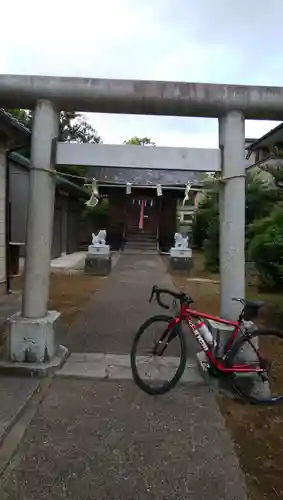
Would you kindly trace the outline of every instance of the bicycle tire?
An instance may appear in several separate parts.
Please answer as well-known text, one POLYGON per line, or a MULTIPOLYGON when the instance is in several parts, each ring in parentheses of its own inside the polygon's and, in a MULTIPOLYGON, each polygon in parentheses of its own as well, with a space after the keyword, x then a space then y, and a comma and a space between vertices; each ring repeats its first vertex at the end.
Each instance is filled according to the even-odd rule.
MULTIPOLYGON (((235 392, 242 398, 248 402, 255 405, 273 405, 278 403, 283 400, 283 395, 272 396, 271 391, 269 395, 263 396, 264 392, 269 392, 270 388, 270 377, 267 376, 268 370, 267 368, 265 381, 268 382, 268 391, 263 390, 263 392, 260 389, 257 395, 249 390, 251 390, 253 381, 250 378, 250 383, 245 384, 241 378, 235 374, 231 376, 231 385, 235 392)), ((283 352, 283 334, 275 330, 262 328, 263 329, 257 329, 248 337, 242 336, 235 343, 226 361, 228 366, 233 366, 233 362, 241 349, 249 342, 251 345, 251 340, 258 338, 258 346, 260 345, 260 341, 268 338, 268 340, 272 337, 278 339, 282 345, 282 354, 283 352)), ((256 347, 254 350, 258 358, 258 363, 266 361, 260 353, 260 347, 256 347)), ((260 377, 259 373, 256 377, 260 377)), ((255 375, 253 375, 254 379, 255 381, 255 375)))
POLYGON ((149 326, 158 321, 164 321, 168 323, 172 321, 173 317, 166 315, 157 315, 150 318, 141 325, 134 338, 134 339, 130 354, 131 368, 134 381, 139 388, 150 395, 162 395, 174 388, 184 373, 187 359, 187 351, 185 338, 180 324, 175 327, 178 328, 177 337, 179 338, 181 350, 180 357, 180 362, 174 377, 169 381, 158 387, 153 387, 146 383, 139 375, 137 368, 136 358, 137 356, 137 347, 140 339, 149 326))

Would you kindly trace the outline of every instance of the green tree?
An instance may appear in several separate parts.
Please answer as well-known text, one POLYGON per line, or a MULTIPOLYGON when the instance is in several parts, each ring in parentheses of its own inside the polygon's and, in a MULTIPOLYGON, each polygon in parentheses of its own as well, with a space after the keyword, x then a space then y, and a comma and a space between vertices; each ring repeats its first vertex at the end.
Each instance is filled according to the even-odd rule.
POLYGON ((207 237, 207 230, 211 219, 218 217, 218 195, 216 191, 207 193, 204 198, 199 204, 198 208, 194 216, 192 228, 192 235, 193 243, 196 248, 203 248, 204 241, 207 237))
POLYGON ((200 204, 194 218, 192 229, 192 237, 194 246, 198 248, 203 248, 204 251, 206 267, 212 271, 217 271, 219 264, 219 211, 218 192, 214 190, 207 193, 204 199, 200 204))
POLYGON ((279 190, 258 175, 253 176, 252 172, 247 174, 246 193, 246 223, 247 225, 251 224, 254 220, 264 217, 269 214, 275 203, 279 202, 281 198, 281 194, 279 190))
POLYGON ((109 209, 109 204, 108 199, 103 198, 95 207, 89 207, 85 206, 82 214, 82 218, 88 221, 93 229, 94 230, 100 229, 108 227, 109 209))
MULTIPOLYGON (((72 111, 60 111, 59 138, 58 140, 70 142, 91 143, 100 143, 101 139, 94 127, 90 124, 82 114, 72 111)), ((32 128, 32 113, 30 110, 18 109, 7 109, 7 111, 24 124, 30 128, 32 128)))
MULTIPOLYGON (((276 187, 280 190, 282 190, 283 186, 283 176, 282 161, 281 159, 281 164, 279 160, 277 164, 263 164, 259 167, 263 170, 269 173, 276 187)), ((278 151, 277 153, 277 157, 278 159, 283 158, 283 151, 278 151)))
MULTIPOLYGON (((66 111, 68 112, 61 112, 60 115, 59 136, 59 140, 67 142, 92 143, 100 144, 101 139, 92 125, 88 123, 84 116, 78 113, 66 111)), ((84 184, 84 178, 87 174, 87 167, 73 165, 71 166, 60 166, 57 170, 62 173, 73 175, 73 177, 69 179, 78 184, 84 184), (76 176, 81 177, 81 179, 74 177, 76 176)))
POLYGON ((215 186, 215 175, 205 175, 203 178, 203 186, 205 190, 203 194, 202 198, 195 213, 192 228, 192 235, 193 245, 197 248, 202 248, 207 237, 207 231, 210 221, 215 218, 218 218, 218 192, 215 186))
POLYGON ((29 128, 31 128, 32 124, 32 114, 30 110, 20 109, 6 109, 6 111, 16 118, 22 123, 29 128))
MULTIPOLYGON (((101 139, 95 129, 85 118, 82 114, 71 111, 60 111, 59 136, 59 140, 68 142, 91 143, 100 143, 101 139)), ((73 165, 71 166, 61 166, 57 168, 58 172, 69 175, 73 175, 72 181, 78 184, 82 185, 85 181, 76 177, 86 177, 86 167, 73 165)), ((8 109, 7 111, 32 130, 32 123, 33 119, 32 115, 32 111, 20 109, 8 109)), ((23 154, 29 157, 30 151, 23 151, 23 154)))
MULTIPOLYGON (((217 188, 213 189, 214 184, 212 182, 208 185, 213 191, 207 193, 203 201, 200 203, 194 219, 192 231, 193 233, 193 243, 198 248, 203 248, 205 257, 206 266, 213 271, 217 271, 219 266, 219 201, 217 188)), ((252 174, 248 174, 246 188, 246 248, 248 248, 250 242, 253 237, 253 232, 249 229, 253 222, 267 216, 281 199, 281 192, 261 178, 252 174)))
POLYGON ((261 281, 266 285, 270 287, 283 287, 283 204, 281 203, 275 206, 269 215, 259 220, 254 221, 249 230, 250 234, 250 241, 248 249, 248 256, 254 263, 260 275, 261 281))
POLYGON ((145 146, 155 146, 155 144, 150 138, 146 137, 140 138, 136 136, 124 141, 124 144, 140 145, 145 146))
POLYGON ((60 114, 60 125, 59 140, 70 142, 91 143, 101 143, 101 137, 97 133, 94 127, 85 119, 84 115, 75 112, 69 111, 62 111, 60 114))

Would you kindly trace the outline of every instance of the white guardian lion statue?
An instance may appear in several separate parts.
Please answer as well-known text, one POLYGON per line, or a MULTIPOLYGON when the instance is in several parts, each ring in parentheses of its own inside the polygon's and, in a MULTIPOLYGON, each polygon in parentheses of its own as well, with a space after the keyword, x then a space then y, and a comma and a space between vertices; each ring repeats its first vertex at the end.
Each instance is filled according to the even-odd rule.
POLYGON ((105 245, 106 239, 106 230, 100 230, 97 234, 96 236, 95 233, 92 233, 92 245, 95 246, 105 245))
POLYGON ((174 237, 175 243, 175 244, 174 248, 183 249, 187 249, 188 247, 188 235, 187 237, 183 237, 180 233, 175 233, 174 237))

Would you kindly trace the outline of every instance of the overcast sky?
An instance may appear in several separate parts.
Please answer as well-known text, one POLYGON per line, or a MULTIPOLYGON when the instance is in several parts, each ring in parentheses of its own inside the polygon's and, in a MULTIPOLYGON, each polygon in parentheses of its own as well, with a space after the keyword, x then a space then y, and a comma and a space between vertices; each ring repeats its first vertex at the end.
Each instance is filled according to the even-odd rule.
MULTIPOLYGON (((283 0, 154 0, 86 0, 80 1, 50 0, 44 2, 37 0, 8 0, 1 5, 0 54, 0 73, 117 78, 170 80, 196 82, 230 83, 283 86, 283 58, 282 54, 283 38, 282 22, 283 18, 283 0)), ((134 135, 151 137, 158 145, 206 147, 213 147, 218 145, 216 120, 181 118, 90 114, 89 118, 106 143, 119 143, 134 135)), ((259 137, 279 122, 246 121, 246 137, 259 137)))

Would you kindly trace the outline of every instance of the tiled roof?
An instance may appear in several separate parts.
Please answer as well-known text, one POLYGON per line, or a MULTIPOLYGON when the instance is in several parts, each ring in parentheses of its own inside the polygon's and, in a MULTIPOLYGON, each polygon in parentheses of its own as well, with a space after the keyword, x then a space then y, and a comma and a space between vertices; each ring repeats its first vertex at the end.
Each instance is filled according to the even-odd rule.
POLYGON ((201 186, 202 182, 201 177, 198 172, 189 171, 187 172, 183 171, 157 170, 149 170, 122 168, 121 169, 108 167, 89 167, 87 174, 90 177, 95 177, 99 183, 106 183, 121 184, 125 185, 127 181, 133 184, 133 185, 148 186, 159 184, 166 186, 185 186, 188 182, 195 186, 201 186))

